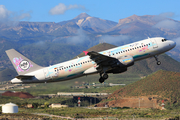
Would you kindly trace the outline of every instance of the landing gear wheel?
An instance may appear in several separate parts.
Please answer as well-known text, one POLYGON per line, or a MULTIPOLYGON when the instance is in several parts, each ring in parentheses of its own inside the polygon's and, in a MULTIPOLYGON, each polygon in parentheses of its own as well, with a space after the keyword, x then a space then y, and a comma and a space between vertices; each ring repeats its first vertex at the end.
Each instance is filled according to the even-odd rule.
POLYGON ((108 74, 104 74, 102 77, 105 79, 109 78, 108 77, 108 74))
POLYGON ((157 65, 160 65, 162 63, 159 61, 157 61, 157 65))
POLYGON ((103 83, 105 79, 102 77, 100 77, 99 82, 102 83, 103 83))
POLYGON ((160 60, 159 62, 157 56, 154 56, 155 60, 157 61, 157 65, 160 65, 161 64, 160 60))

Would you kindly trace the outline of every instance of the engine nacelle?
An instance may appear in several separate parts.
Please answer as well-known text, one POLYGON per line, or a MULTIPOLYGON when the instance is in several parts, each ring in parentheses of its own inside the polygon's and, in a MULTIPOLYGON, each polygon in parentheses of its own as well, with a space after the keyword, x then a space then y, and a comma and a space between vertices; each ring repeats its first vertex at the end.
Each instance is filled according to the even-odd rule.
POLYGON ((118 67, 118 68, 113 69, 107 72, 107 73, 111 73, 116 74, 121 73, 127 71, 127 68, 126 67, 122 68, 118 67))
POLYGON ((122 56, 119 60, 118 58, 117 66, 124 67, 128 67, 134 65, 134 60, 132 56, 128 55, 126 56, 122 56))

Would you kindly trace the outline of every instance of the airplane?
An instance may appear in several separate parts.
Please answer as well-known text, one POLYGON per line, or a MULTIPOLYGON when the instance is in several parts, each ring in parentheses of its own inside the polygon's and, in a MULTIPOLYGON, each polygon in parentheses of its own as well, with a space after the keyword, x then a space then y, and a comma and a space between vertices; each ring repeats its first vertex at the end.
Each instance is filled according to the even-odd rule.
POLYGON ((169 40, 166 39, 162 37, 153 37, 155 38, 150 38, 146 39, 136 42, 121 46, 100 52, 89 51, 82 51, 84 52, 86 56, 67 61, 62 63, 56 64, 52 66, 47 67, 43 67, 36 64, 15 50, 13 49, 7 50, 6 53, 12 63, 18 74, 15 78, 11 80, 12 85, 13 84, 26 83, 47 83, 52 82, 63 81, 72 79, 77 78, 82 76, 86 76, 92 74, 96 74, 98 73, 100 75, 99 82, 102 83, 108 78, 108 74, 111 73, 116 74, 121 73, 127 71, 127 68, 135 64, 134 63, 134 62, 151 57, 154 57, 157 62, 157 66, 161 64, 161 62, 159 61, 157 56, 168 51, 172 49, 176 46, 176 42, 169 40))

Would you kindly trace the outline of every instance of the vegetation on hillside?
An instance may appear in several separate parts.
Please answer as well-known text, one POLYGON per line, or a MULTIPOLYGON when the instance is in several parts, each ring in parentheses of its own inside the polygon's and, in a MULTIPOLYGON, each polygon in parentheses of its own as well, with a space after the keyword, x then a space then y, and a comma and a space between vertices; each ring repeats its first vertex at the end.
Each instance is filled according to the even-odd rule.
POLYGON ((145 78, 124 87, 123 88, 116 91, 112 94, 110 95, 108 99, 114 98, 114 97, 118 98, 119 96, 123 97, 128 96, 141 96, 154 95, 158 95, 160 100, 167 100, 167 107, 171 108, 174 107, 180 107, 180 73, 174 72, 172 72, 161 70, 150 75, 145 78))

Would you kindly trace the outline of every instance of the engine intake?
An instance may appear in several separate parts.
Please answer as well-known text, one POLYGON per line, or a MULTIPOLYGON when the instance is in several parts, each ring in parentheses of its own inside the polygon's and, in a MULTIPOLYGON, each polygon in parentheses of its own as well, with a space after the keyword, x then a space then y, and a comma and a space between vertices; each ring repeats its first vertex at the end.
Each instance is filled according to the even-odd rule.
POLYGON ((118 60, 117 65, 121 67, 128 67, 134 65, 134 60, 132 56, 128 55, 127 56, 123 56, 119 59, 118 60))

